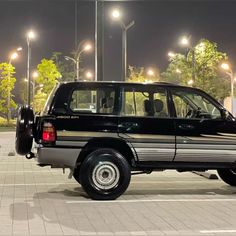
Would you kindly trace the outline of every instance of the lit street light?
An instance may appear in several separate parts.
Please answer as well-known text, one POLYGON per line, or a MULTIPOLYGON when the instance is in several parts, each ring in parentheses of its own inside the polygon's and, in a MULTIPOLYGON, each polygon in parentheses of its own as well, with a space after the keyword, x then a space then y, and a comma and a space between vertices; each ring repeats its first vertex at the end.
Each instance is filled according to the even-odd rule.
POLYGON ((154 76, 155 74, 153 70, 152 69, 148 69, 147 74, 149 76, 154 76))
POLYGON ((170 60, 174 58, 176 55, 177 54, 171 51, 169 51, 168 54, 167 54, 170 60))
POLYGON ((79 44, 78 49, 76 53, 75 58, 74 58, 67 56, 63 57, 67 60, 69 60, 73 61, 74 65, 75 63, 76 69, 76 81, 79 81, 80 79, 79 73, 80 67, 79 62, 80 64, 80 58, 83 52, 90 51, 92 48, 91 44, 88 43, 84 45, 80 51, 80 46, 79 44))
MULTIPOLYGON (((37 89, 39 88, 43 88, 44 85, 42 84, 38 84, 40 85, 35 86, 35 81, 30 80, 30 84, 32 85, 32 99, 34 102, 34 97, 37 89)), ((36 71, 32 73, 32 76, 34 79, 38 77, 38 71, 37 73, 36 71)), ((25 82, 28 82, 28 79, 24 79, 25 82)))
POLYGON ((28 88, 27 95, 28 93, 27 99, 27 103, 29 107, 30 105, 30 74, 31 58, 31 48, 30 46, 31 40, 35 38, 35 33, 33 31, 29 31, 26 36, 28 53, 27 58, 27 76, 28 84, 28 88))
POLYGON ((94 74, 90 71, 88 71, 85 73, 85 77, 88 79, 92 79, 93 75, 94 74))
POLYGON ((124 80, 125 81, 127 77, 127 33, 128 29, 129 29, 136 23, 133 21, 132 20, 129 24, 125 25, 121 18, 121 14, 119 10, 118 9, 114 9, 111 14, 112 18, 113 19, 119 21, 120 24, 122 29, 122 80, 124 80))
POLYGON ((228 63, 222 63, 221 66, 222 69, 225 70, 227 75, 229 75, 231 82, 231 112, 234 116, 234 108, 233 104, 234 100, 234 82, 236 78, 236 76, 234 79, 234 74, 232 70, 232 69, 228 63))
POLYGON ((183 36, 180 41, 180 44, 184 46, 189 46, 190 42, 190 37, 184 36, 183 36))
POLYGON ((188 36, 183 36, 180 41, 180 44, 185 47, 187 47, 191 52, 192 50, 192 80, 194 83, 195 79, 195 49, 191 44, 190 40, 191 36, 187 37, 188 36))
MULTIPOLYGON (((8 89, 7 93, 8 91, 7 96, 7 106, 8 112, 7 117, 8 123, 11 117, 10 103, 11 101, 10 85, 10 79, 11 75, 9 70, 8 72, 8 89)), ((12 61, 13 60, 14 60, 18 57, 18 53, 17 52, 13 52, 10 56, 10 58, 8 63, 11 67, 12 61)), ((19 51, 21 50, 16 50, 19 51)))

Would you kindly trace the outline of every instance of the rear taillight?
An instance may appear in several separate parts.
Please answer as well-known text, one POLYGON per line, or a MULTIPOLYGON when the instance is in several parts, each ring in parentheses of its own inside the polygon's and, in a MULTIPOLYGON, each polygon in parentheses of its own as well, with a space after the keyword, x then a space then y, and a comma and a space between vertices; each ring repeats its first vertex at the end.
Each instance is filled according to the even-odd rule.
POLYGON ((55 129, 53 125, 51 123, 47 122, 48 123, 44 123, 43 128, 42 137, 42 141, 45 142, 54 142, 56 139, 56 134, 55 129))

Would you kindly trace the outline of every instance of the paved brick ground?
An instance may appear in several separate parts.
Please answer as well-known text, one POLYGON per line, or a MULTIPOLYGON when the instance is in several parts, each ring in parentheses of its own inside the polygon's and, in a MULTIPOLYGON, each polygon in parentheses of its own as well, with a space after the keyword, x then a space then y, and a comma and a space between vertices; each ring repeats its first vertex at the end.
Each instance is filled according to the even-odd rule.
POLYGON ((169 171, 147 175, 133 176, 130 186, 126 193, 115 201, 106 202, 91 201, 74 179, 67 179, 68 169, 65 176, 61 170, 51 169, 47 167, 41 168, 37 166, 34 160, 28 160, 19 156, 7 156, 8 152, 13 150, 14 142, 14 134, 10 132, 0 133, 0 235, 236 235, 236 189, 228 186, 219 180, 208 180, 191 173, 178 173, 174 171, 169 171))

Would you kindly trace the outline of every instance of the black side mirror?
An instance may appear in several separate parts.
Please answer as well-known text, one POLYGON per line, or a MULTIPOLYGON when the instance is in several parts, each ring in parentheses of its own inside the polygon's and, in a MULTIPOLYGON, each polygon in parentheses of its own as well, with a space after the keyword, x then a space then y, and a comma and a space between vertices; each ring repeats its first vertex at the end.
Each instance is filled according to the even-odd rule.
POLYGON ((229 114, 229 112, 225 109, 221 109, 221 116, 223 120, 226 120, 228 118, 229 114))

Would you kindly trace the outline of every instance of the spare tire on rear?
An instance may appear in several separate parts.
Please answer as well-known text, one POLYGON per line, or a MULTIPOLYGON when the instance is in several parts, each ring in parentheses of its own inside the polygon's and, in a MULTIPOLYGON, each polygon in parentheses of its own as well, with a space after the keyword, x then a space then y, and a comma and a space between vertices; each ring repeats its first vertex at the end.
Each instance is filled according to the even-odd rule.
POLYGON ((34 114, 33 109, 29 106, 22 106, 24 107, 20 107, 18 111, 18 116, 16 126, 16 133, 15 146, 16 152, 20 155, 25 155, 31 152, 32 145, 33 141, 33 132, 34 118, 34 114))

